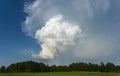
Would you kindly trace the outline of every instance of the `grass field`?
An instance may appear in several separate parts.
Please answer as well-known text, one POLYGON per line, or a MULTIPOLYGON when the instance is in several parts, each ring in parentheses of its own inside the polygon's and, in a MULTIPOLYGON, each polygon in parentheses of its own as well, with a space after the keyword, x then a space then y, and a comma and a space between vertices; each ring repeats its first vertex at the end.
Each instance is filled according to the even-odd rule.
POLYGON ((103 73, 89 72, 51 72, 49 73, 0 73, 0 76, 120 76, 120 73, 103 73))

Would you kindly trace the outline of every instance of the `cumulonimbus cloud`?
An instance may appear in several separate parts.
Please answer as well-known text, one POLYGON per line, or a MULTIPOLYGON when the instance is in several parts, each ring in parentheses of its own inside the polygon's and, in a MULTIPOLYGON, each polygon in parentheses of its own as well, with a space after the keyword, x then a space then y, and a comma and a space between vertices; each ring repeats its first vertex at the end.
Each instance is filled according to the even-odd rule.
POLYGON ((66 58, 67 54, 71 54, 71 58, 99 58, 105 56, 111 55, 111 53, 113 53, 115 49, 116 41, 118 36, 116 34, 114 37, 110 35, 114 32, 112 32, 108 30, 115 29, 113 25, 117 23, 113 22, 110 25, 109 23, 110 19, 108 19, 109 12, 110 10, 111 4, 110 0, 67 0, 69 1, 61 0, 34 0, 33 2, 26 4, 25 3, 25 8, 24 10, 28 15, 23 25, 23 30, 26 34, 26 35, 36 39, 38 42, 42 50, 37 54, 34 54, 33 56, 34 58, 45 59, 52 59, 56 58, 60 59, 60 57, 63 58, 62 55, 63 57, 64 53, 66 58))
POLYGON ((76 43, 76 39, 79 39, 81 37, 81 33, 82 31, 78 25, 71 24, 66 22, 66 21, 63 20, 61 15, 58 15, 52 18, 48 21, 46 22, 45 26, 44 26, 40 29, 36 31, 36 36, 35 38, 41 43, 41 47, 42 49, 39 54, 40 55, 36 55, 40 58, 45 59, 52 59, 54 58, 56 53, 59 51, 59 52, 66 51, 69 49, 67 48, 73 47, 76 43))

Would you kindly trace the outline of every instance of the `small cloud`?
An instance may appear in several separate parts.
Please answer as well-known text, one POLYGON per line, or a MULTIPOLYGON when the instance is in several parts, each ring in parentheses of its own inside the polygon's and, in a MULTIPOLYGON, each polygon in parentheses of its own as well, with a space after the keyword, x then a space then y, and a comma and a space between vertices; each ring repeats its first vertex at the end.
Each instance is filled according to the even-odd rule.
POLYGON ((25 55, 31 55, 35 52, 34 51, 28 50, 24 50, 20 52, 20 54, 25 55))

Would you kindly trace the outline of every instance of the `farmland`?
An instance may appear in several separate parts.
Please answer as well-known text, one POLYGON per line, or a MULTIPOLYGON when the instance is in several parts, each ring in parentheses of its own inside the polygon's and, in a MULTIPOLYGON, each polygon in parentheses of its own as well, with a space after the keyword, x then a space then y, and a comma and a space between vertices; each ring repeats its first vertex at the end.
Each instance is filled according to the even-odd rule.
POLYGON ((0 73, 0 76, 120 76, 120 73, 107 73, 93 72, 48 72, 46 73, 0 73))

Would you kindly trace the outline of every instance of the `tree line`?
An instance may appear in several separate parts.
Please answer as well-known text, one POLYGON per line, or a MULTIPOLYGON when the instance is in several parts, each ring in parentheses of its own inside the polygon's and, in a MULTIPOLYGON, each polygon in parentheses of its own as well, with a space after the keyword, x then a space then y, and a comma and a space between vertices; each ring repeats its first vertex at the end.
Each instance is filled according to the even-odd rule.
POLYGON ((37 62, 29 61, 23 61, 25 62, 21 62, 9 65, 8 67, 2 66, 0 68, 0 72, 3 72, 1 73, 6 72, 65 72, 76 71, 80 71, 95 72, 120 72, 120 67, 119 65, 115 65, 115 64, 108 62, 110 63, 104 64, 102 61, 101 64, 86 63, 82 62, 74 63, 67 65, 58 65, 60 66, 54 65, 49 65, 39 62, 41 63, 37 62))

